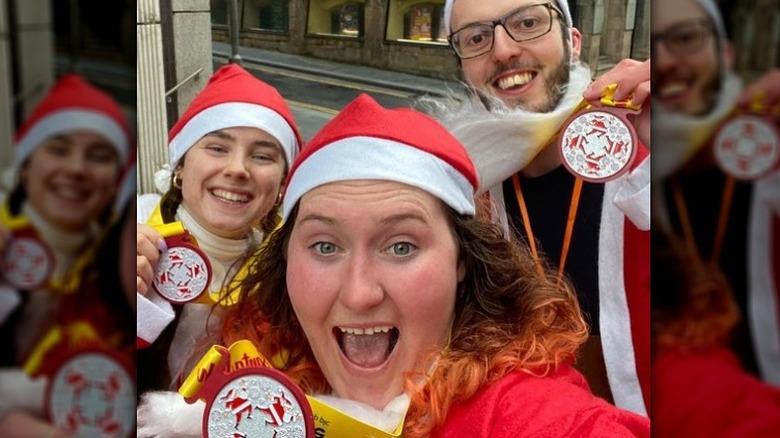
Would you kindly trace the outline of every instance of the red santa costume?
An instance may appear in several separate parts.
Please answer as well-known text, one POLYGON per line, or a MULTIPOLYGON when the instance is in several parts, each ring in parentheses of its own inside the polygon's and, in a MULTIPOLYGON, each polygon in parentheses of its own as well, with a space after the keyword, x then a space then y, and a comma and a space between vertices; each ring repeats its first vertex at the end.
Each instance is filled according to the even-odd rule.
MULTIPOLYGON (((647 149, 640 144, 631 171, 604 184, 584 183, 565 270, 574 285, 593 335, 600 336, 603 364, 609 391, 617 406, 646 416, 649 400, 650 354, 649 316, 650 275, 649 231, 650 225, 650 161, 647 149)), ((473 95, 453 109, 450 104, 426 100, 432 111, 468 149, 474 160, 482 182, 481 188, 497 206, 493 216, 508 232, 533 227, 533 237, 555 266, 562 259, 566 212, 575 179, 561 167, 538 177, 526 178, 521 173, 542 151, 549 155, 556 136, 566 120, 580 104, 583 92, 591 80, 588 68, 574 60, 565 93, 555 109, 545 114, 507 107, 501 102, 486 96, 490 110, 483 101, 473 95), (525 207, 521 206, 513 180, 522 188, 525 207), (522 210, 527 207, 530 225, 524 222, 522 210)), ((572 27, 568 3, 557 1, 567 24, 572 27)), ((446 2, 449 17, 453 0, 446 2)), ((530 239, 524 231, 523 238, 530 239)))
MULTIPOLYGON (((281 144, 287 164, 293 161, 299 149, 300 139, 292 114, 277 90, 256 78, 239 66, 231 64, 218 69, 206 86, 196 97, 169 133, 169 169, 174 169, 185 154, 201 137, 215 130, 232 127, 255 127, 272 135, 281 144)), ((249 246, 262 241, 262 233, 258 232, 243 239, 226 239, 209 232, 190 214, 184 206, 180 204, 176 217, 197 241, 200 248, 209 259, 213 270, 210 291, 218 292, 231 266, 246 250, 249 246)), ((195 339, 208 328, 206 322, 213 328, 218 323, 217 318, 209 318, 211 304, 190 303, 182 306, 170 346, 165 352, 172 383, 176 382, 178 375, 186 370, 185 360, 192 356, 195 339)), ((146 348, 155 342, 163 331, 176 319, 176 312, 171 304, 152 290, 147 295, 137 294, 137 347, 146 348)), ((137 214, 138 222, 161 226, 163 221, 159 211, 160 195, 147 194, 138 197, 137 214)), ((159 189, 163 191, 170 187, 171 171, 167 170, 157 175, 159 189)))
MULTIPOLYGON (((716 261, 729 281, 741 314, 741 322, 736 328, 730 345, 747 371, 755 373, 768 383, 780 387, 780 262, 780 168, 753 181, 736 181, 722 241, 722 255, 716 261)), ((734 73, 724 68, 721 73, 721 83, 712 106, 705 115, 693 116, 667 110, 659 105, 653 105, 653 127, 656 134, 653 169, 653 211, 661 221, 656 225, 668 227, 679 232, 685 221, 686 212, 681 212, 674 201, 675 191, 682 196, 695 243, 702 259, 708 260, 713 256, 713 244, 727 176, 713 160, 712 143, 719 126, 735 111, 740 111, 736 104, 743 89, 742 82, 734 73)), ((696 1, 712 20, 723 48, 729 43, 717 4, 709 0, 696 1)), ((780 129, 780 119, 774 116, 774 129, 780 129)))

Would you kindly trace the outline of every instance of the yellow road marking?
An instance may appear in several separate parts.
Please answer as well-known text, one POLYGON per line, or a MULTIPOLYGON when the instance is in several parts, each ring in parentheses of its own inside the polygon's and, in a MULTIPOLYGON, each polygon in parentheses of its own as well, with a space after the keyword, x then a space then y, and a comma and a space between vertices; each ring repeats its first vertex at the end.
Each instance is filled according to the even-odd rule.
POLYGON ((377 93, 404 98, 411 98, 412 94, 400 91, 392 90, 384 88, 335 79, 328 79, 309 74, 296 72, 288 70, 247 62, 253 69, 266 72, 309 81, 319 83, 357 90, 377 93))
POLYGON ((291 105, 317 111, 323 112, 328 114, 335 115, 340 111, 337 110, 308 103, 296 101, 295 100, 285 99, 286 102, 291 105))

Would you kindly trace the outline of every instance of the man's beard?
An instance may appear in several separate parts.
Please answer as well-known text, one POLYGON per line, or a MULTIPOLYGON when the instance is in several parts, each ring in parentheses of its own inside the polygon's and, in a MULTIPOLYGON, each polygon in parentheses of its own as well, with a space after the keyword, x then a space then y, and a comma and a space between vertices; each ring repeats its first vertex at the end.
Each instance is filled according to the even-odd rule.
MULTIPOLYGON (((538 104, 533 104, 526 102, 521 98, 516 101, 503 102, 505 106, 512 109, 520 109, 531 112, 542 113, 547 113, 553 111, 559 104, 564 94, 570 79, 570 73, 572 66, 568 42, 565 42, 565 49, 562 59, 550 70, 542 70, 542 74, 546 87, 545 93, 546 99, 538 104)), ((475 89, 476 93, 485 106, 490 109, 494 108, 497 98, 494 96, 489 96, 481 90, 475 89)), ((494 77, 502 72, 521 67, 518 63, 502 65, 494 74, 494 77)))

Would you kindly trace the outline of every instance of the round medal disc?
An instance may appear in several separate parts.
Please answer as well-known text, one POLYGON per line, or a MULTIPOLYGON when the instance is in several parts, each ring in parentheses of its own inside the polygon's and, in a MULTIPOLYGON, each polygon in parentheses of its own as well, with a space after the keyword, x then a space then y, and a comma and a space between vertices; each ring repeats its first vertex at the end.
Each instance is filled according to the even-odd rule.
POLYGON ((47 390, 46 407, 47 414, 53 425, 71 435, 86 438, 124 438, 135 436, 136 401, 135 384, 127 368, 108 353, 97 351, 90 351, 77 354, 65 361, 52 376, 47 390))
POLYGON ((753 115, 743 115, 731 119, 720 128, 715 138, 714 145, 714 155, 719 165, 724 172, 738 179, 751 180, 761 177, 775 168, 780 156, 780 138, 776 129, 767 121, 761 117, 753 115))
POLYGON ((605 182, 620 176, 628 170, 636 154, 636 134, 631 124, 622 117, 613 113, 599 109, 591 109, 578 114, 566 123, 559 138, 559 150, 564 166, 574 175, 591 182, 605 182))
POLYGON ((185 303, 195 300, 209 287, 211 279, 211 270, 206 256, 197 248, 188 244, 170 245, 166 253, 161 254, 155 273, 152 285, 160 295, 169 301, 176 303, 185 303))
POLYGON ((314 428, 311 408, 301 389, 286 376, 277 370, 254 367, 237 371, 229 376, 229 380, 218 390, 214 399, 208 402, 203 417, 203 438, 314 438, 314 428))
POLYGON ((44 285, 48 280, 54 268, 54 260, 49 248, 38 239, 26 236, 15 236, 4 255, 3 264, 3 275, 6 281, 15 287, 23 290, 36 289, 44 285))

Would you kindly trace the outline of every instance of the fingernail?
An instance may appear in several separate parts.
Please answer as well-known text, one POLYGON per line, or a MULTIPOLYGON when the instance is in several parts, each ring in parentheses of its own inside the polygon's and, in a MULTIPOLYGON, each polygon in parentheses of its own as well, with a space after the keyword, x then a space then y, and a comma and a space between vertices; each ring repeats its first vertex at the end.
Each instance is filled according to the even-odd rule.
POLYGON ((586 88, 583 94, 590 94, 592 88, 592 84, 589 84, 586 88))
POLYGON ((157 247, 160 252, 163 253, 167 252, 168 248, 167 243, 164 239, 160 239, 157 243, 157 247))

